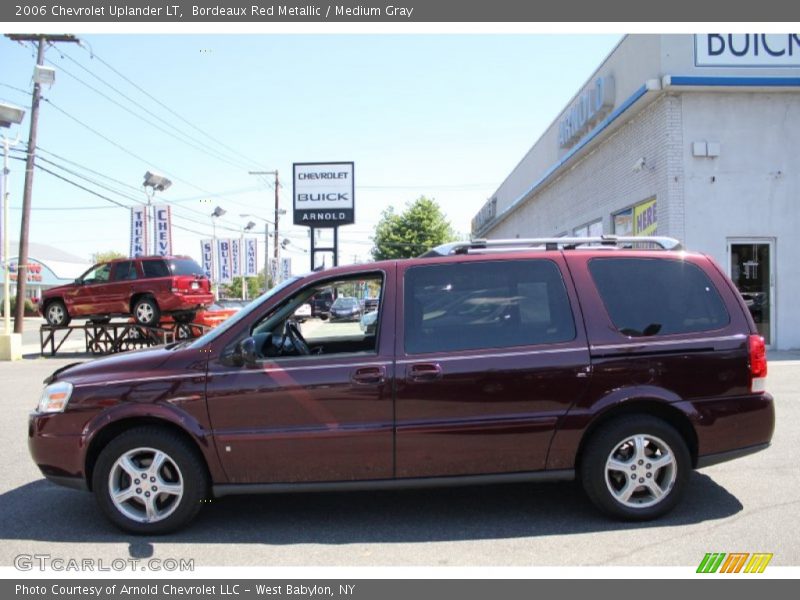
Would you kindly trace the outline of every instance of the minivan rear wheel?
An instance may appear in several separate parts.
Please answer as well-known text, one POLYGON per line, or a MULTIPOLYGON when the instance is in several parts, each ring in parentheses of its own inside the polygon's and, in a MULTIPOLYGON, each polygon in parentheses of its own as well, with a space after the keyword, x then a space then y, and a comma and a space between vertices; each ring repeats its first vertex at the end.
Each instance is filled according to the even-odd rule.
POLYGON ((199 510, 208 490, 208 480, 203 462, 188 442, 174 432, 158 427, 140 427, 126 431, 111 441, 101 452, 96 463, 92 480, 94 494, 103 513, 120 529, 135 534, 161 534, 176 530, 191 521, 199 510))
POLYGON ((677 505, 685 489, 691 469, 690 455, 683 437, 669 424, 659 419, 644 415, 632 415, 613 420, 594 433, 586 445, 582 458, 580 472, 583 487, 594 504, 607 514, 625 520, 650 520, 666 514, 677 505))

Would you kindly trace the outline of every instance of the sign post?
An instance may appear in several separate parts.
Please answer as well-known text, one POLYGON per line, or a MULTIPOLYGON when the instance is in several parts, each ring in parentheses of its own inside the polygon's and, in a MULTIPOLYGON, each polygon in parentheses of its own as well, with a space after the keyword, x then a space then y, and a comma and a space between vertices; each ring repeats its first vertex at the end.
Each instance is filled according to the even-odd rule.
POLYGON ((333 251, 333 266, 338 266, 338 226, 354 223, 354 162, 329 162, 327 163, 294 163, 293 168, 293 204, 294 224, 306 226, 311 229, 311 244, 310 253, 311 269, 315 269, 315 257, 317 252, 333 251), (317 228, 333 228, 333 247, 317 247, 315 233, 317 228))

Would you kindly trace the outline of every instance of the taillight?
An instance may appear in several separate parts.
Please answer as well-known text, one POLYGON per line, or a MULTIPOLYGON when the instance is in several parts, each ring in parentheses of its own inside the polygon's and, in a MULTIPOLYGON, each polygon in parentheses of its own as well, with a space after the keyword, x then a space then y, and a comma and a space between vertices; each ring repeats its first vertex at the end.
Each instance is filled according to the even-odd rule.
POLYGON ((750 388, 752 393, 764 392, 766 384, 767 368, 766 348, 764 338, 759 335, 750 335, 748 339, 749 349, 751 384, 750 388))

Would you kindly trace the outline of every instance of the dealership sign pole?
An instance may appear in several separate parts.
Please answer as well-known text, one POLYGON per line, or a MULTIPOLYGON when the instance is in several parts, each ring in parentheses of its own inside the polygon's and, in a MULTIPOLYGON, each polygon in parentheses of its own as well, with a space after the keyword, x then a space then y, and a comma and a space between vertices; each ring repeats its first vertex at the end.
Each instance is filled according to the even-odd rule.
POLYGON ((333 266, 338 266, 338 226, 354 223, 354 162, 329 162, 327 163, 294 163, 293 168, 293 206, 294 224, 310 227, 311 248, 310 253, 311 269, 315 269, 315 256, 317 252, 333 251, 333 266), (333 247, 316 247, 315 228, 333 228, 333 247))

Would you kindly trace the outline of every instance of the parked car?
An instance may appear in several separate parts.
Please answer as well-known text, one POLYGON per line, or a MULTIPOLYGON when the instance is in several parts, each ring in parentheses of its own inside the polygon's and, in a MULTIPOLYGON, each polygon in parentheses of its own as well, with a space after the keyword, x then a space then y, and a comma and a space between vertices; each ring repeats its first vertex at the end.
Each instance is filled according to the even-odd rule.
POLYGON ((379 298, 370 297, 366 298, 362 301, 362 307, 364 312, 367 313, 377 310, 379 305, 379 298))
POLYGON ((414 259, 345 266, 288 279, 207 334, 193 341, 62 367, 50 376, 28 424, 29 449, 43 475, 56 483, 93 491, 102 512, 121 529, 140 534, 160 534, 188 524, 208 498, 234 494, 577 479, 598 508, 617 519, 642 520, 657 518, 675 507, 691 480, 690 471, 762 450, 771 443, 775 418, 772 396, 765 391, 767 365, 764 341, 730 278, 707 256, 684 251, 670 238, 604 238, 450 243, 414 259), (312 330, 305 339, 292 317, 297 307, 322 288, 347 286, 356 280, 381 289, 376 334, 312 330), (643 241, 666 249, 627 248, 643 241))
POLYGON ((203 270, 192 258, 179 256, 162 257, 161 256, 119 259, 95 265, 72 283, 43 291, 38 310, 52 326, 66 326, 74 318, 79 317, 104 322, 112 317, 132 315, 138 324, 148 326, 158 326, 162 315, 169 315, 178 322, 192 322, 197 311, 210 305, 213 301, 209 279, 203 275, 203 270))
POLYGON ((333 303, 330 308, 330 321, 359 321, 363 312, 357 299, 353 297, 339 296, 333 303))
POLYGON ((252 300, 245 300, 237 298, 219 298, 216 303, 221 307, 225 309, 231 309, 235 311, 240 310, 248 305, 252 300))
POLYGON ((327 319, 330 315, 330 309, 335 299, 333 290, 329 289, 324 289, 314 294, 311 300, 311 304, 312 316, 322 319, 327 319))
POLYGON ((302 323, 311 318, 312 314, 311 305, 307 302, 300 305, 296 310, 294 314, 294 318, 297 322, 302 323))

